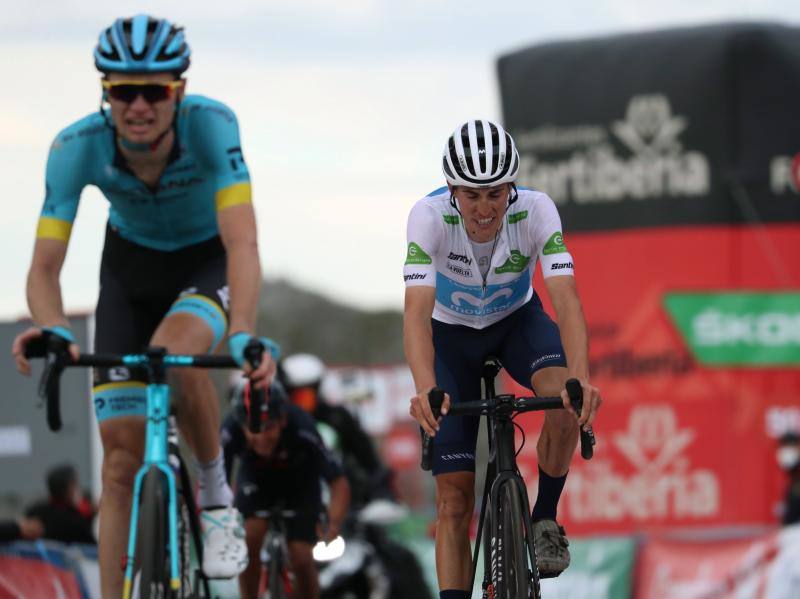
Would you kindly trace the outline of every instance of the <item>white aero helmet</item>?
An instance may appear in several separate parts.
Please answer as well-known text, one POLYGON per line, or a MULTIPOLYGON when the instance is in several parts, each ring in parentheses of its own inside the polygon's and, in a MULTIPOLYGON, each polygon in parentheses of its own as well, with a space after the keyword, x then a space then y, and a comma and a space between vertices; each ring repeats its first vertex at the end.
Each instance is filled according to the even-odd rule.
POLYGON ((502 127, 487 120, 473 120, 465 123, 456 129, 448 140, 443 153, 443 171, 448 183, 454 186, 458 185, 476 188, 495 186, 505 183, 514 183, 519 173, 519 156, 513 139, 502 127))
POLYGON ((325 374, 326 369, 324 364, 317 356, 306 353, 299 353, 288 356, 282 360, 280 364, 281 378, 283 383, 287 388, 292 389, 309 386, 315 386, 320 384, 325 374))

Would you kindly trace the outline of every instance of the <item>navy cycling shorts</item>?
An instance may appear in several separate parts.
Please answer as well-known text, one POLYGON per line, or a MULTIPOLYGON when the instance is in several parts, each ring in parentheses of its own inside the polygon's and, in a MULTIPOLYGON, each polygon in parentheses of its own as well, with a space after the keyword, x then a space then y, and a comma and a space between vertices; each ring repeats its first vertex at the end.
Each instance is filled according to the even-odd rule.
MULTIPOLYGON (((566 367, 566 361, 557 326, 544 311, 538 297, 535 293, 531 300, 504 319, 482 330, 432 320, 435 357, 434 366, 437 385, 449 394, 452 403, 480 400, 481 394, 481 371, 486 358, 492 356, 499 358, 504 368, 518 384, 531 390, 531 376, 541 368, 556 366, 566 367)), ((480 416, 449 416, 444 418, 434 439, 432 471, 434 475, 445 473, 475 470, 475 452, 480 416)))

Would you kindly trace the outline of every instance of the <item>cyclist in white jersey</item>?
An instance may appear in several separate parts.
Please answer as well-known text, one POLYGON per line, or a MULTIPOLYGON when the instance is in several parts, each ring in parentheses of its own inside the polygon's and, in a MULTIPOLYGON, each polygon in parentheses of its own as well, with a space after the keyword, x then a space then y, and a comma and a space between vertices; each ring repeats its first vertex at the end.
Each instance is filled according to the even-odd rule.
POLYGON ((495 123, 480 120, 464 123, 451 135, 444 150, 443 169, 448 184, 414 204, 408 220, 408 251, 404 269, 405 286, 404 345, 417 393, 411 400, 410 413, 427 433, 434 436, 433 463, 437 494, 436 564, 442 599, 468 598, 471 564, 468 532, 474 504, 474 462, 478 417, 455 417, 437 421, 430 410, 427 394, 436 385, 446 391, 443 415, 451 403, 479 398, 481 365, 488 355, 498 356, 509 374, 519 383, 541 395, 562 395, 565 411, 546 411, 537 449, 539 464, 539 491, 533 514, 541 575, 554 577, 570 564, 564 530, 555 522, 557 505, 578 440, 578 427, 591 425, 601 401, 598 389, 589 383, 587 331, 574 279, 574 262, 564 243, 558 211, 547 194, 515 186, 520 160, 511 136, 495 123), (531 281, 537 258, 560 326, 556 326, 543 310, 531 281), (573 413, 563 386, 570 376, 581 380, 585 400, 582 414, 573 413))

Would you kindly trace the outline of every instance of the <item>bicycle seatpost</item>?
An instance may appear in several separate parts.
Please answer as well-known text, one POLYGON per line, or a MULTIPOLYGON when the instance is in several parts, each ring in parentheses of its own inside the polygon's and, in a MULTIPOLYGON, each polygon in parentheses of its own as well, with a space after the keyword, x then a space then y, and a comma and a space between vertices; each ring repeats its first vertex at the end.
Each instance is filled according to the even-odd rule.
MULTIPOLYGON (((426 471, 430 471, 431 467, 433 438, 423 432, 421 458, 421 468, 426 471)), ((436 387, 429 392, 428 396, 429 402, 434 418, 437 419, 441 416, 441 408, 444 401, 444 391, 436 387)))

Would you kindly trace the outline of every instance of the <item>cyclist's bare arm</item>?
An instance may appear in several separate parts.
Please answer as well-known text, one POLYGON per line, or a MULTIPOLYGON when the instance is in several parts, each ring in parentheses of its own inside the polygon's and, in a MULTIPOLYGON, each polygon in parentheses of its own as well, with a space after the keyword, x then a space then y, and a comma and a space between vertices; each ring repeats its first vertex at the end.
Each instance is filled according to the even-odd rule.
MULTIPOLYGON (((67 250, 67 243, 60 240, 45 238, 38 238, 35 243, 32 261, 28 274, 26 290, 29 308, 35 323, 41 326, 59 326, 70 327, 64 312, 59 278, 67 250)), ((30 364, 24 356, 25 348, 28 342, 41 335, 41 329, 37 327, 28 329, 16 337, 12 345, 12 351, 18 371, 29 376, 31 369, 30 364)), ((78 345, 72 344, 69 349, 73 357, 77 359, 79 352, 78 345)))
MULTIPOLYGON (((590 424, 594 418, 600 403, 599 391, 589 383, 588 350, 588 336, 586 324, 574 277, 570 276, 552 276, 545 278, 545 285, 555 310, 563 347, 565 352, 568 366, 568 376, 579 380, 584 388, 584 398, 583 411, 579 418, 579 425, 590 424)), ((572 411, 566 392, 562 390, 562 397, 568 410, 572 411)))
MULTIPOLYGON (((254 333, 261 280, 261 270, 258 247, 255 216, 252 204, 248 202, 238 204, 225 208, 217 213, 218 225, 221 239, 226 249, 227 261, 227 279, 230 297, 228 333, 245 332, 254 333)), ((275 365, 268 353, 265 353, 262 364, 253 375, 253 380, 261 383, 256 383, 256 387, 265 387, 275 370, 275 365)))
POLYGON ((67 249, 67 243, 60 240, 45 238, 38 238, 35 243, 33 256, 27 279, 27 301, 34 321, 41 326, 68 326, 68 322, 64 313, 59 279, 67 249))
POLYGON ((351 494, 349 484, 345 476, 342 475, 329 482, 329 487, 331 495, 328 509, 329 521, 329 527, 325 539, 326 542, 330 542, 336 538, 340 532, 342 523, 346 516, 350 501, 351 494))
MULTIPOLYGON (((417 395, 411 399, 410 413, 429 435, 434 435, 439 426, 430 409, 427 394, 436 384, 434 369, 434 350, 432 337, 431 318, 435 301, 435 288, 428 286, 416 286, 406 288, 405 293, 404 322, 404 348, 407 361, 411 370, 417 395)), ((450 399, 446 397, 441 411, 446 414, 450 399)))

